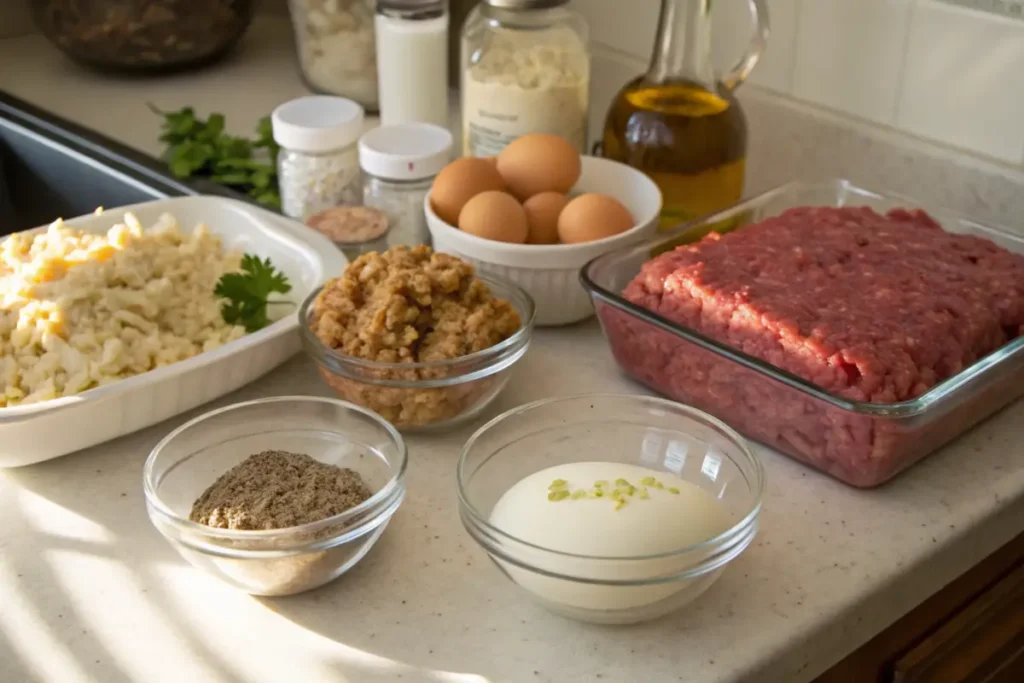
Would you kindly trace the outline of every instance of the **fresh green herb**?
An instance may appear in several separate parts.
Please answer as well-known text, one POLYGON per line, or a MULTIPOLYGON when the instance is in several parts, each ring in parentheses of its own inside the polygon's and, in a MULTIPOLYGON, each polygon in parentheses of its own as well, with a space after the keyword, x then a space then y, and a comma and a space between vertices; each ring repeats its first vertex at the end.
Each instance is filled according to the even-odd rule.
POLYGON ((274 139, 271 120, 269 116, 265 116, 258 121, 257 128, 257 139, 254 144, 254 147, 267 150, 273 164, 276 166, 277 159, 280 148, 274 139))
POLYGON ((149 104, 151 111, 163 117, 159 140, 167 145, 163 157, 174 175, 182 179, 196 177, 205 178, 246 194, 259 203, 278 210, 281 206, 276 167, 279 148, 273 138, 270 117, 263 117, 257 125, 255 141, 225 133, 225 116, 215 112, 205 120, 199 118, 192 107, 166 112, 149 104))
POLYGON ((238 324, 244 326, 247 332, 254 332, 268 325, 270 321, 267 311, 268 304, 292 303, 285 301, 273 301, 268 298, 274 292, 285 294, 291 290, 291 286, 286 276, 272 265, 269 258, 262 260, 253 254, 245 254, 242 259, 240 272, 234 272, 223 275, 217 284, 214 292, 216 296, 226 299, 221 308, 222 317, 228 324, 238 324))

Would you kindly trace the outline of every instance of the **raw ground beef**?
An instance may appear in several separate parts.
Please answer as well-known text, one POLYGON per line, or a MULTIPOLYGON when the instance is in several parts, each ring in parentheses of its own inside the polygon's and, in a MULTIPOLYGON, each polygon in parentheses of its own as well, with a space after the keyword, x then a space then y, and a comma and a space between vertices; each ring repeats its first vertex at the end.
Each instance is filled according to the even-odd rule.
MULTIPOLYGON (((924 212, 895 210, 883 216, 868 208, 801 207, 725 235, 711 234, 700 242, 662 254, 645 264, 623 293, 625 298, 670 320, 797 375, 841 398, 884 404, 914 399, 1024 332, 1024 258, 979 237, 947 233, 924 212)), ((947 424, 938 427, 933 439, 910 433, 900 424, 841 410, 758 374, 608 306, 598 308, 616 356, 627 372, 664 393, 715 413, 742 431, 858 486, 877 485, 903 468, 955 433, 947 424)))

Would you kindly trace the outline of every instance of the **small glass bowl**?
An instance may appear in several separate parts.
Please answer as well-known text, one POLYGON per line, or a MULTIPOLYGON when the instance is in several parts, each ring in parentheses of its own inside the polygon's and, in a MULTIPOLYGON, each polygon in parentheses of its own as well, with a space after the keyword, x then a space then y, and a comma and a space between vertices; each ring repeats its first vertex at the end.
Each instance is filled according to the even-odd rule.
POLYGON ((315 289, 301 305, 298 313, 300 336, 304 350, 317 364, 320 377, 340 398, 372 409, 404 432, 439 431, 453 427, 475 418, 490 404, 507 384, 512 366, 525 355, 531 338, 535 315, 534 302, 526 292, 511 283, 489 276, 478 275, 488 286, 495 297, 508 300, 521 318, 521 328, 509 338, 487 349, 451 360, 416 363, 375 362, 341 354, 323 344, 309 326, 314 302, 322 289, 315 289))
POLYGON ((401 435, 390 425, 369 410, 331 398, 285 396, 240 403, 214 410, 187 422, 170 433, 153 449, 144 467, 144 489, 150 521, 188 562, 251 594, 266 596, 290 595, 321 586, 349 570, 370 550, 405 497, 406 447, 401 435), (268 450, 280 450, 306 454, 321 461, 356 471, 375 494, 359 505, 333 517, 300 526, 262 531, 217 529, 188 520, 194 501, 221 475, 251 455, 268 450))
POLYGON ((716 418, 690 407, 659 398, 635 395, 585 395, 541 400, 511 410, 486 423, 465 443, 457 467, 457 485, 462 523, 504 574, 543 606, 566 617, 594 623, 626 624, 657 618, 683 606, 702 594, 731 562, 751 543, 757 532, 765 481, 762 465, 741 436, 716 418), (523 478, 554 465, 594 461, 625 463, 675 475, 707 491, 722 504, 731 525, 726 531, 704 542, 657 555, 604 557, 572 554, 532 544, 509 535, 489 523, 491 511, 504 493, 523 478))

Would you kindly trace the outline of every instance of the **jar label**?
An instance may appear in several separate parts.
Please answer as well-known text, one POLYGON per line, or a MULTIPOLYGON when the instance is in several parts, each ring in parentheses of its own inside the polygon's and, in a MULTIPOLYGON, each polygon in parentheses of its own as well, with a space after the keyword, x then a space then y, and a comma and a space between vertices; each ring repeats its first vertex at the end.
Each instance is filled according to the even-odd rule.
POLYGON ((585 152, 587 117, 588 89, 584 82, 570 87, 542 89, 524 89, 512 84, 486 83, 465 79, 463 98, 463 152, 465 156, 483 157, 496 155, 513 140, 520 136, 531 133, 544 133, 558 135, 568 140, 581 154, 585 152))

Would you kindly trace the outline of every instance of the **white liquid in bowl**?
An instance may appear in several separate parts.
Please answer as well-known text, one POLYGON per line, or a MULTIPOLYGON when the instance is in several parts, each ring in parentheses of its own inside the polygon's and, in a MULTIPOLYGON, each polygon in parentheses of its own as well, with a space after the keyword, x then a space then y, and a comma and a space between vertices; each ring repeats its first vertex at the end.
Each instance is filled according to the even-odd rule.
MULTIPOLYGON (((627 559, 677 551, 713 538, 731 527, 724 505, 708 492, 674 475, 633 465, 608 462, 585 462, 554 466, 524 478, 506 491, 493 508, 490 519, 492 525, 517 539, 545 549, 570 554, 624 559, 612 561, 558 556, 528 548, 516 552, 516 557, 527 565, 543 567, 550 572, 595 580, 645 581, 674 575, 690 569, 701 558, 692 553, 644 560, 627 559), (633 495, 618 495, 625 503, 617 504, 612 492, 629 490, 616 480, 626 480, 634 489, 633 495), (601 498, 594 498, 595 482, 607 482, 601 498), (564 480, 567 484, 550 488, 555 480, 564 480), (583 490, 587 497, 571 494, 583 490), (568 498, 557 492, 568 491, 568 498)), ((712 583, 718 571, 696 578, 633 586, 604 585, 550 577, 497 560, 513 580, 543 600, 588 610, 620 610, 646 606, 685 590, 697 596, 712 583)))

